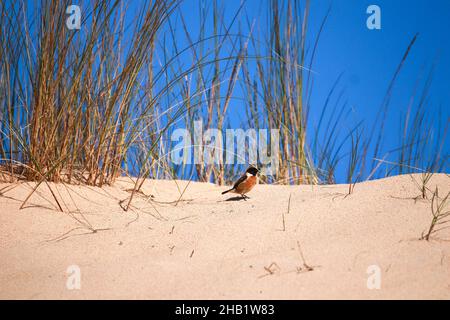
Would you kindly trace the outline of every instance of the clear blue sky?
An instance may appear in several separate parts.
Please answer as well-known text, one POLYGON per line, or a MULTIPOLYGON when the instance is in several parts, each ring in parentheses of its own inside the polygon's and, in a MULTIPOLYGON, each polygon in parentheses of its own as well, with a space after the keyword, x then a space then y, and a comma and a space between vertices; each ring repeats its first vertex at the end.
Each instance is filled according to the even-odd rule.
MULTIPOLYGON (((316 89, 317 99, 326 94, 339 73, 344 71, 343 83, 347 88, 346 95, 359 116, 364 118, 372 115, 381 103, 390 80, 409 42, 417 31, 419 36, 402 71, 394 89, 393 110, 404 111, 408 102, 416 80, 420 76, 424 79, 433 62, 437 63, 432 86, 430 91, 431 105, 441 105, 448 115, 450 99, 450 1, 444 0, 427 1, 423 0, 380 0, 376 1, 354 0, 322 0, 312 2, 312 26, 317 25, 329 3, 332 5, 330 17, 321 39, 316 61, 315 70, 320 74, 316 76, 316 89), (376 4, 381 8, 382 30, 368 30, 365 23, 367 16, 366 9, 369 4, 376 4)), ((395 114, 388 118, 394 121, 398 120, 395 114)))
MULTIPOLYGON (((386 131, 383 152, 399 146, 399 129, 400 114, 405 114, 417 79, 423 84, 432 64, 436 64, 428 102, 430 121, 438 121, 437 108, 442 108, 441 122, 444 126, 450 119, 450 1, 444 0, 427 1, 423 0, 382 0, 376 1, 354 0, 322 0, 312 2, 311 12, 312 16, 311 27, 318 26, 327 8, 331 3, 331 12, 320 42, 314 69, 317 73, 313 101, 320 105, 339 73, 344 72, 341 84, 345 89, 345 96, 354 111, 352 118, 356 124, 357 120, 373 121, 395 70, 412 37, 418 32, 419 36, 396 82, 387 119, 386 131), (370 30, 366 28, 366 8, 371 4, 377 4, 381 9, 381 30, 370 30)), ((443 151, 443 155, 449 155, 450 143, 447 137, 443 151)), ((397 161, 394 156, 388 160, 397 161)), ((448 163, 445 169, 449 173, 448 163)))

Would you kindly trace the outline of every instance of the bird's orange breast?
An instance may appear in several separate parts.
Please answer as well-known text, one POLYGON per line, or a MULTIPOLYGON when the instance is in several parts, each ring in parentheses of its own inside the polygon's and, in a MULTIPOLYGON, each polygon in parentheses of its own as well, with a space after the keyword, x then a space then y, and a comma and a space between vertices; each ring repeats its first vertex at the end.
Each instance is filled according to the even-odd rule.
POLYGON ((252 176, 250 177, 249 177, 244 181, 238 185, 234 191, 239 194, 244 194, 249 192, 257 183, 257 178, 256 176, 252 176))

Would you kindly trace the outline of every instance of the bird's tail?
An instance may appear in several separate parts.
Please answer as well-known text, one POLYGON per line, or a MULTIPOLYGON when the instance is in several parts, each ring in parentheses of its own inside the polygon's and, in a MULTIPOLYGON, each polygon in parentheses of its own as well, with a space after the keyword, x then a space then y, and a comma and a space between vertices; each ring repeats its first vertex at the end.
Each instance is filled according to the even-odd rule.
POLYGON ((230 189, 223 192, 222 191, 222 195, 227 193, 235 189, 233 188, 230 189))

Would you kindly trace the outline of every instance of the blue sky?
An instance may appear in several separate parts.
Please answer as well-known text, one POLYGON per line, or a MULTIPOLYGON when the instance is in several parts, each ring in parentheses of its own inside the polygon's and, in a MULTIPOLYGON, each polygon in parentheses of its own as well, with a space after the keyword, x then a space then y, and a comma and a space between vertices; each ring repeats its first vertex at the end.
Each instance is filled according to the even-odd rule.
POLYGON ((448 117, 450 97, 450 1, 443 0, 425 1, 421 0, 405 1, 401 0, 387 1, 337 0, 331 1, 324 0, 312 2, 312 26, 317 25, 328 3, 332 4, 330 17, 322 36, 316 60, 315 70, 317 73, 316 92, 318 97, 325 94, 339 73, 344 71, 343 84, 347 87, 346 94, 358 115, 365 117, 372 114, 380 104, 395 70, 411 38, 418 32, 419 36, 401 73, 394 90, 393 109, 399 111, 404 109, 418 77, 424 78, 433 62, 437 63, 430 95, 432 105, 442 105, 448 117), (377 4, 381 9, 382 30, 368 30, 365 25, 367 15, 365 11, 369 4, 377 4))
MULTIPOLYGON (((384 147, 385 152, 398 146, 400 129, 399 124, 400 116, 405 114, 416 83, 423 84, 430 69, 434 63, 435 67, 427 105, 430 118, 435 124, 440 120, 443 125, 448 124, 450 112, 449 104, 450 100, 450 1, 441 0, 429 1, 418 0, 410 1, 403 0, 387 1, 338 0, 328 1, 312 1, 311 14, 311 27, 318 26, 326 9, 331 3, 331 12, 320 42, 314 69, 317 73, 312 103, 323 100, 339 73, 344 72, 341 84, 345 90, 345 95, 354 112, 351 118, 356 122, 362 120, 367 123, 373 121, 396 68, 414 34, 420 33, 395 84, 387 120, 384 147), (365 24, 367 18, 366 9, 371 4, 377 4, 381 10, 381 30, 369 30, 365 24), (437 112, 439 107, 442 111, 440 118, 437 112)), ((450 148, 448 137, 442 153, 448 156, 450 148)), ((396 161, 395 157, 387 157, 392 161, 396 161)), ((449 171, 448 164, 445 170, 449 171)))

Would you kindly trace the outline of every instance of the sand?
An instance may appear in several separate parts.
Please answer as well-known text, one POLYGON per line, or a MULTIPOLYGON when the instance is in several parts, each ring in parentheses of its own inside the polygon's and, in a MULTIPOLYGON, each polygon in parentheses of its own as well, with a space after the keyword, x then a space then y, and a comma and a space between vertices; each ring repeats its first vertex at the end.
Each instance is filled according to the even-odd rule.
MULTIPOLYGON (((18 209, 35 183, 0 184, 0 299, 450 299, 450 241, 450 229, 443 230, 430 241, 418 240, 431 221, 430 200, 412 199, 420 193, 412 179, 420 180, 420 175, 406 175, 356 184, 353 194, 345 197, 348 185, 300 186, 257 185, 247 201, 224 201, 234 196, 219 194, 227 188, 204 183, 181 181, 145 181, 143 193, 136 196, 131 211, 125 212, 118 203, 130 196, 131 180, 122 177, 115 185, 102 188, 51 184, 65 212, 59 212, 46 186, 42 185, 22 210, 18 209), (79 268, 80 289, 73 289, 73 274, 70 265, 79 268), (84 217, 98 231, 94 233, 79 223, 84 217)), ((435 174, 428 186, 431 190, 438 186, 442 196, 450 190, 450 178, 444 174, 435 174)))

